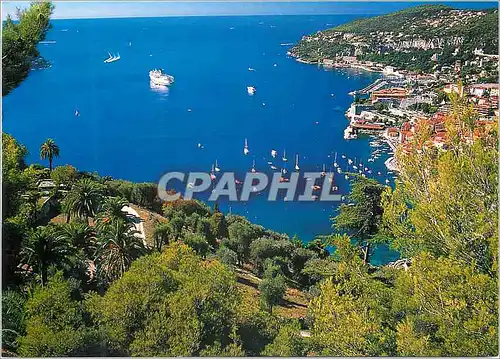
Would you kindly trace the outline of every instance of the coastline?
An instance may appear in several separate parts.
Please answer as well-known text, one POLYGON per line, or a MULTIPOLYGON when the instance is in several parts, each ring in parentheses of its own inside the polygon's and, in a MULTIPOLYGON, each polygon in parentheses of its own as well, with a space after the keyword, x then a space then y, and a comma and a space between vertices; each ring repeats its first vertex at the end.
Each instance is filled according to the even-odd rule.
MULTIPOLYGON (((324 59, 322 64, 320 61, 311 61, 305 60, 295 55, 289 51, 287 55, 294 58, 296 62, 307 64, 316 65, 319 67, 330 69, 353 69, 360 70, 372 73, 377 73, 384 74, 383 64, 373 63, 369 66, 364 64, 354 63, 328 62, 325 63, 324 59)), ((384 162, 385 167, 390 171, 398 171, 397 162, 395 155, 397 148, 395 144, 390 139, 386 132, 386 128, 375 129, 371 130, 365 130, 368 134, 382 138, 389 146, 393 152, 391 157, 384 162), (379 133, 380 129, 384 132, 379 133)), ((345 117, 350 121, 344 132, 344 140, 348 141, 358 139, 358 131, 352 125, 353 119, 349 114, 350 108, 345 111, 345 117)), ((355 97, 359 90, 356 90, 348 94, 355 97)), ((380 79, 376 81, 367 87, 370 87, 377 83, 380 79)), ((355 102, 351 102, 351 106, 355 104, 355 102)), ((402 76, 398 73, 395 73, 399 76, 402 76)))

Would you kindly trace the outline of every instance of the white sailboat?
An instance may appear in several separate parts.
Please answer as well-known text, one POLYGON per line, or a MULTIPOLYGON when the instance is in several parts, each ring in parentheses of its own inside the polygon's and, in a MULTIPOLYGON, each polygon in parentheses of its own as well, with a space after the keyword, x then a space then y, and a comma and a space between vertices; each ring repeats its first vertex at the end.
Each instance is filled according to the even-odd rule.
POLYGON ((253 173, 257 172, 256 171, 255 166, 255 160, 253 160, 251 171, 253 173))
POLYGON ((337 152, 335 152, 334 158, 334 162, 333 164, 336 169, 338 167, 337 158, 337 152))
POLYGON ((323 164, 323 166, 322 171, 320 175, 322 176, 320 177, 325 177, 326 175, 326 171, 325 164, 323 164))
POLYGON ((215 167, 214 168, 217 173, 218 171, 219 173, 220 169, 218 165, 218 161, 216 159, 215 163, 215 167))
POLYGON ((245 140, 245 143, 243 153, 244 151, 244 153, 246 156, 249 152, 248 146, 248 142, 246 138, 245 140))
POLYGON ((286 157, 286 150, 284 150, 283 157, 282 158, 283 162, 287 162, 288 160, 286 157))
POLYGON ((112 54, 108 52, 109 57, 103 61, 105 62, 103 63, 109 63, 114 62, 120 60, 120 58, 121 58, 119 53, 116 55, 112 54))
POLYGON ((213 163, 212 166, 210 174, 210 177, 213 182, 216 178, 214 171, 215 171, 215 167, 213 163))
POLYGON ((295 163, 295 170, 298 171, 300 170, 299 163, 299 157, 297 153, 295 163))

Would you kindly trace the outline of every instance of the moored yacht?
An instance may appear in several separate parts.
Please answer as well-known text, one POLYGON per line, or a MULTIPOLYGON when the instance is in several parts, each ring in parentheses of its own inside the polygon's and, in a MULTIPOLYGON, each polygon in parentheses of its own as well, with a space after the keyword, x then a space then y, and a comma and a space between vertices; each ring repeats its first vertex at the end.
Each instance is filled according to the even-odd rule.
POLYGON ((249 152, 248 146, 248 142, 246 138, 245 140, 244 149, 243 151, 246 156, 249 152))
POLYGON ((174 77, 165 73, 164 73, 162 69, 154 69, 149 72, 150 82, 158 86, 168 86, 174 83, 174 77))

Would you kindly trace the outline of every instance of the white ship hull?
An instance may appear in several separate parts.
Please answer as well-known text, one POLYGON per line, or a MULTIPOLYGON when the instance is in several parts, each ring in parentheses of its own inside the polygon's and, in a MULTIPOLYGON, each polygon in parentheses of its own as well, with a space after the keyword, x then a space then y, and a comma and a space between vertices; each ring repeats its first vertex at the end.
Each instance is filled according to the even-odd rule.
POLYGON ((149 72, 150 82, 152 84, 159 86, 170 86, 174 81, 174 77, 166 74, 161 70, 156 70, 156 69, 149 72))

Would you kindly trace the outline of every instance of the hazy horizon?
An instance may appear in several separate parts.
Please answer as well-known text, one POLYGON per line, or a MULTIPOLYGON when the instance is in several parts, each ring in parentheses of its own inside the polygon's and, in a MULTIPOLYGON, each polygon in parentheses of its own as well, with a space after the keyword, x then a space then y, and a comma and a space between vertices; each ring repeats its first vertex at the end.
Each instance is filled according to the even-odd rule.
MULTIPOLYGON (((375 15, 387 13, 422 4, 444 4, 459 8, 470 8, 477 9, 498 7, 498 3, 494 1, 446 2, 366 2, 362 1, 336 2, 321 1, 317 2, 267 2, 263 1, 255 2, 223 1, 216 2, 192 1, 173 2, 175 1, 157 2, 75 2, 64 1, 60 2, 54 2, 55 8, 52 19, 124 18, 133 17, 161 17, 184 16, 227 16, 250 15, 333 15, 338 14, 375 15)), ((28 6, 30 2, 24 1, 16 1, 8 2, 2 1, 2 21, 6 18, 7 14, 15 14, 17 7, 24 8, 28 6)))

